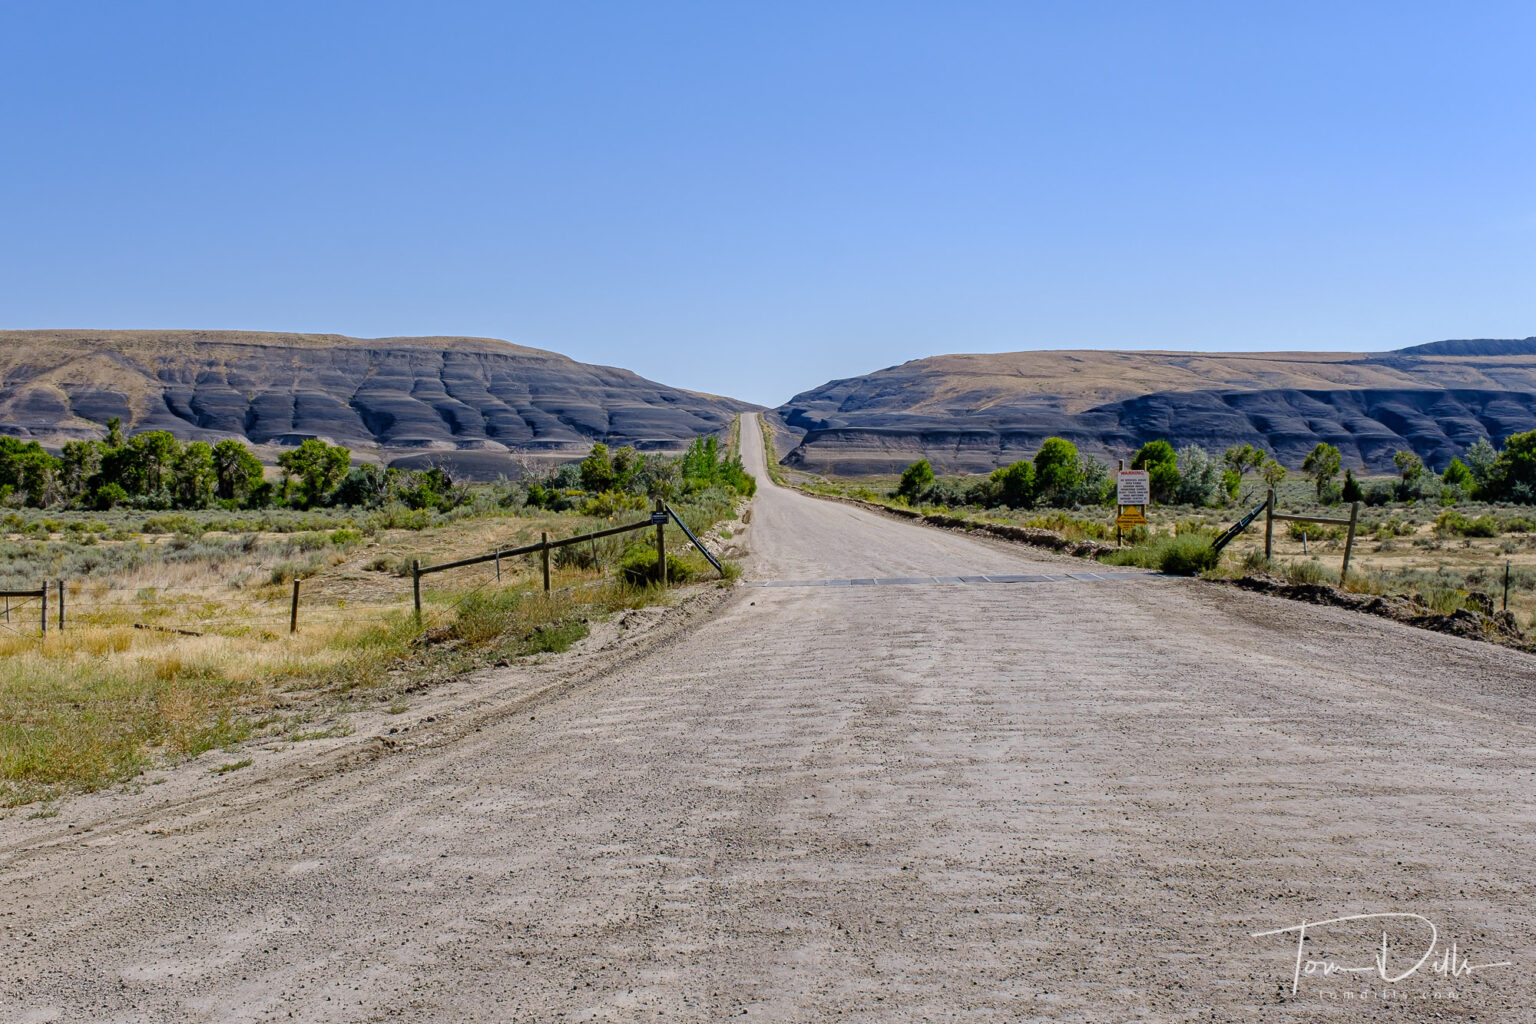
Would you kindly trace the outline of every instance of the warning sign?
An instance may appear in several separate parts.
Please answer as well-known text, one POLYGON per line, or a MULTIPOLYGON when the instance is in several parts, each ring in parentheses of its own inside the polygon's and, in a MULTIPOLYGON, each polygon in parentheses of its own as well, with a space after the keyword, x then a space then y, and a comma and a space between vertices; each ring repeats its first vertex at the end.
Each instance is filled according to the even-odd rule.
POLYGON ((1147 525, 1147 520, 1141 508, 1137 507, 1124 508, 1116 518, 1116 526, 1123 530, 1147 525))
POLYGON ((1124 506, 1144 506, 1150 503, 1150 479, 1149 472, 1145 470, 1122 470, 1118 472, 1117 489, 1117 504, 1124 506))

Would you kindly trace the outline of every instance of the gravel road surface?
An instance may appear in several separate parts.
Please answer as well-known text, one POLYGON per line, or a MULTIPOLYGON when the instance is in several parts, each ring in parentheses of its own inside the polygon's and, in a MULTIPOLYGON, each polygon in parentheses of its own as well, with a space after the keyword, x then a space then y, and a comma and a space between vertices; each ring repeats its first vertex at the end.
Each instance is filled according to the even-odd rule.
POLYGON ((1062 579, 1093 564, 910 524, 768 485, 756 423, 745 424, 744 457, 763 483, 746 530, 747 584, 613 624, 551 664, 486 672, 443 689, 396 723, 360 720, 358 734, 212 781, 196 766, 165 774, 166 785, 76 799, 53 818, 0 820, 0 1021, 373 1021, 780 1020, 931 1021, 1536 1020, 1536 663, 1526 656, 1377 619, 1163 577, 1062 579), (1299 970, 1297 933, 1253 934, 1356 914, 1418 915, 1312 926, 1299 970), (1034 582, 933 582, 933 577, 1055 576, 1034 582))

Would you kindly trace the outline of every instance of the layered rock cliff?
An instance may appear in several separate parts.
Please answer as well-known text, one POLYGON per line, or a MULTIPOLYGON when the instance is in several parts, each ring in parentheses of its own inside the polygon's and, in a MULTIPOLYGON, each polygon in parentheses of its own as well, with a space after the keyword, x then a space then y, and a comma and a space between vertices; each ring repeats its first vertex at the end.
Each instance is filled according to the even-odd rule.
POLYGON ((594 441, 652 449, 674 449, 697 435, 722 431, 749 404, 660 385, 624 369, 584 364, 554 353, 487 339, 437 337, 369 339, 314 335, 179 331, 0 331, 0 431, 55 444, 72 438, 100 436, 107 419, 120 416, 129 432, 165 428, 184 438, 215 440, 233 436, 256 445, 284 445, 315 437, 387 458, 417 453, 492 473, 515 454, 572 455, 585 451, 594 441))
POLYGON ((802 392, 774 413, 802 439, 785 463, 816 472, 852 474, 891 472, 923 456, 942 471, 980 472, 1033 453, 1046 436, 1063 436, 1102 458, 1124 457, 1145 441, 1160 438, 1219 451, 1231 444, 1253 443, 1295 467, 1319 440, 1339 446, 1346 465, 1388 472, 1395 451, 1410 448, 1438 469, 1480 437, 1498 443, 1511 433, 1536 429, 1536 339, 1450 341, 1373 354, 1307 353, 1035 352, 931 357, 802 392))

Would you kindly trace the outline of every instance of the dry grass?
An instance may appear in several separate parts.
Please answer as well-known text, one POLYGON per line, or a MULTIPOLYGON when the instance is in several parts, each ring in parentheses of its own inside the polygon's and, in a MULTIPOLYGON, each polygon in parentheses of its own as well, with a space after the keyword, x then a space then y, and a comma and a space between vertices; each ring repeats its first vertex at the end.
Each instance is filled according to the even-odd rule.
POLYGON ((205 534, 207 557, 172 560, 175 538, 138 536, 117 543, 140 552, 127 572, 76 579, 67 585, 68 628, 38 636, 36 603, 17 609, 9 624, 0 616, 0 808, 128 780, 149 766, 174 762, 257 737, 297 740, 335 734, 336 725, 317 729, 314 721, 367 701, 402 711, 407 690, 488 663, 565 648, 586 633, 586 620, 658 600, 659 592, 622 586, 611 575, 625 538, 595 547, 596 558, 555 567, 555 592, 543 594, 538 561, 528 558, 503 560, 499 583, 493 562, 424 578, 422 623, 412 615, 410 580, 393 571, 414 557, 428 564, 583 531, 598 524, 577 517, 538 513, 467 518, 420 531, 382 530, 366 543, 349 537, 340 545, 299 535, 254 535, 231 545, 205 534), (288 633, 292 579, 301 577, 300 631, 288 633))

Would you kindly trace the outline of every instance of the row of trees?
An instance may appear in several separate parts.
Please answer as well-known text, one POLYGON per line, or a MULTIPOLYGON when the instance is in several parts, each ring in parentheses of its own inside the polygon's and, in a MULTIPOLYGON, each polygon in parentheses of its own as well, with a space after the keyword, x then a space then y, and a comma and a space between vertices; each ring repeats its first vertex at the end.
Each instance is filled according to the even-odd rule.
POLYGON ((909 466, 902 475, 894 495, 913 504, 1031 507, 1035 505, 1073 506, 1105 503, 1113 500, 1114 483, 1108 465, 1093 457, 1082 455, 1070 441, 1054 436, 1046 440, 1032 460, 1021 460, 995 470, 985 479, 970 484, 936 479, 929 461, 923 458, 909 466))
POLYGON ((266 481, 261 461, 240 442, 228 439, 212 445, 199 441, 184 444, 167 431, 150 431, 126 438, 116 418, 109 421, 105 439, 66 442, 56 457, 36 443, 0 436, 0 497, 35 507, 65 506, 106 509, 130 503, 144 508, 205 508, 220 502, 230 507, 260 507, 288 498, 296 481, 300 501, 313 501, 319 491, 343 477, 350 462, 349 452, 312 441, 281 457, 282 479, 277 483, 266 481))
POLYGON ((1131 468, 1148 471, 1152 498, 1155 503, 1203 506, 1226 504, 1239 497, 1243 479, 1248 473, 1257 473, 1268 486, 1276 486, 1287 474, 1287 469, 1267 453, 1249 444, 1230 446, 1218 462, 1199 445, 1189 445, 1177 451, 1166 440, 1155 440, 1142 446, 1132 459, 1131 468))
POLYGON ((553 510, 581 507, 594 513, 610 514, 617 509, 641 507, 645 499, 681 497, 718 486, 746 496, 755 493, 756 480, 744 470, 740 457, 726 453, 715 436, 697 437, 680 457, 640 453, 629 445, 612 450, 604 443, 595 443, 586 458, 578 464, 562 466, 540 477, 530 478, 526 486, 526 504, 553 510))
POLYGON ((67 442, 56 457, 37 443, 0 436, 0 499, 35 507, 66 507, 106 510, 121 506, 149 509, 264 508, 276 505, 304 508, 333 504, 376 506, 397 500, 413 508, 449 508, 466 496, 444 470, 401 471, 365 464, 353 468, 349 449, 310 439, 278 456, 276 479, 269 480, 261 460, 237 440, 181 442, 168 431, 149 431, 125 438, 119 419, 112 419, 104 439, 67 442))
MULTIPOLYGON (((470 488, 440 467, 404 471, 365 463, 353 466, 349 449, 310 439, 279 455, 276 475, 271 481, 258 457, 238 440, 181 442, 167 431, 149 431, 125 438, 118 419, 112 419, 104 439, 67 442, 56 456, 35 442, 0 435, 0 501, 36 507, 67 507, 102 510, 123 506, 147 509, 264 508, 279 504, 304 509, 327 505, 377 508, 394 502, 413 509, 451 510, 471 500, 470 488)), ((642 455, 630 446, 611 451, 604 443, 595 444, 586 459, 516 485, 502 483, 500 500, 503 505, 531 504, 557 511, 595 500, 611 509, 638 507, 640 498, 673 498, 719 486, 750 496, 756 484, 739 459, 724 452, 717 437, 698 437, 682 456, 642 455)))
MULTIPOLYGON (((1343 470, 1341 452, 1332 444, 1318 443, 1302 462, 1301 470, 1312 480, 1319 502, 1362 500, 1371 504, 1428 499, 1453 502, 1465 499, 1536 504, 1536 431, 1511 435, 1500 450, 1481 438, 1437 476, 1426 468, 1419 455, 1403 449, 1393 457, 1400 479, 1366 485, 1355 479, 1353 470, 1343 470)), ((1075 446, 1062 438, 1048 438, 1033 460, 1021 460, 995 470, 984 480, 969 482, 936 479, 928 459, 919 460, 906 468, 893 495, 914 504, 1032 507, 1037 505, 1063 507, 1113 503, 1115 486, 1107 466, 1094 458, 1080 455, 1075 446)), ((1249 444, 1230 446, 1218 460, 1196 444, 1177 449, 1164 439, 1145 443, 1134 455, 1130 468, 1148 471, 1153 502, 1198 506, 1225 505, 1238 498, 1246 475, 1256 474, 1268 487, 1277 486, 1288 474, 1286 467, 1264 451, 1249 444)))
MULTIPOLYGON (((1071 442, 1055 437, 1046 439, 1032 460, 1020 460, 992 472, 986 479, 972 483, 936 479, 928 460, 919 460, 904 471, 894 495, 913 503, 1024 508, 1039 506, 1068 507, 1114 503, 1116 485, 1110 468, 1098 459, 1081 454, 1071 442)), ((1147 470, 1154 502, 1199 505, 1224 504, 1238 496, 1244 474, 1255 471, 1273 485, 1286 476, 1286 468, 1252 445, 1232 446, 1219 461, 1195 444, 1176 450, 1164 439, 1143 444, 1132 459, 1131 468, 1147 470)))
POLYGON ((1318 499, 1323 502, 1360 500, 1370 504, 1384 504, 1389 501, 1438 500, 1452 503, 1465 499, 1536 504, 1536 430, 1509 436, 1498 450, 1486 439, 1479 439, 1460 457, 1453 458, 1439 476, 1428 469, 1420 456, 1409 450, 1396 451, 1393 461, 1399 475, 1396 483, 1362 485, 1348 469, 1340 481, 1341 454, 1335 446, 1320 442, 1303 462, 1302 469, 1312 477, 1318 499))

